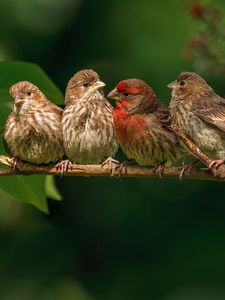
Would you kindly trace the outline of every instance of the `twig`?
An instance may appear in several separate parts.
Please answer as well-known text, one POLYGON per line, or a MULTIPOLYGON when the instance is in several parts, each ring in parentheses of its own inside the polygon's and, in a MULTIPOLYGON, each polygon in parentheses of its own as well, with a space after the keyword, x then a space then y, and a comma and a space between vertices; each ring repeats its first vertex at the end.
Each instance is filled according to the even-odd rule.
MULTIPOLYGON (((172 123, 171 128, 173 131, 181 141, 185 144, 192 154, 196 157, 209 169, 212 164, 213 160, 211 159, 200 150, 186 134, 179 130, 175 124, 173 124, 172 123)), ((214 176, 222 178, 225 178, 225 165, 221 165, 218 169, 214 170, 210 170, 212 171, 214 176)))
MULTIPOLYGON (((61 176, 61 171, 57 169, 55 165, 34 165, 26 162, 18 161, 17 166, 17 170, 14 170, 11 166, 11 158, 4 156, 0 156, 0 163, 6 165, 8 167, 0 169, 0 176, 19 175, 23 175, 40 174, 61 176)), ((79 165, 73 164, 71 171, 70 169, 62 176, 111 176, 111 170, 107 167, 103 167, 100 165, 79 165)), ((126 173, 122 172, 121 177, 141 177, 158 178, 158 174, 154 170, 154 168, 146 167, 133 166, 129 166, 126 173)), ((220 181, 225 181, 225 179, 221 178, 216 178, 207 170, 196 169, 192 169, 191 171, 184 175, 183 179, 215 180, 220 181)), ((178 179, 181 171, 181 167, 168 167, 164 169, 163 178, 169 178, 178 179)))

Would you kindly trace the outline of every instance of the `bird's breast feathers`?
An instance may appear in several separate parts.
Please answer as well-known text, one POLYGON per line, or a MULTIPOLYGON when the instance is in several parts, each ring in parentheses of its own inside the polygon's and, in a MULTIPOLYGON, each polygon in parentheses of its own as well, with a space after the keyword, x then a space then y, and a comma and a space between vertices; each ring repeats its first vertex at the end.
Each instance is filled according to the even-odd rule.
POLYGON ((114 113, 114 125, 116 133, 122 145, 123 144, 132 141, 132 142, 139 141, 142 136, 146 134, 146 131, 150 130, 149 129, 148 124, 144 118, 144 117, 134 114, 129 114, 124 111, 121 111, 120 113, 115 110, 114 113))

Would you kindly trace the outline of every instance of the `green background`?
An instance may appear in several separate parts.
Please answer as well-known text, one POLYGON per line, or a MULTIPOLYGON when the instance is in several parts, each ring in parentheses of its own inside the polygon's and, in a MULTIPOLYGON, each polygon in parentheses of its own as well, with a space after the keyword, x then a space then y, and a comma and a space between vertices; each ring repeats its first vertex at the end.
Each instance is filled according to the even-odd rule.
MULTIPOLYGON (((63 198, 63 202, 49 201, 49 215, 45 215, 33 207, 18 201, 3 192, 0 193, 0 300, 52 300, 137 300, 141 299, 166 300, 225 300, 225 183, 170 180, 91 178, 56 178, 57 186, 63 198)), ((166 86, 170 81, 174 80, 181 71, 188 70, 200 71, 194 57, 186 59, 185 50, 189 38, 201 29, 201 25, 190 17, 188 10, 191 1, 172 0, 158 1, 141 0, 137 1, 125 0, 92 1, 84 0, 2 0, 0 6, 0 60, 18 60, 35 63, 40 66, 63 92, 70 77, 79 69, 94 68, 106 84, 105 93, 109 92, 119 80, 134 77, 143 79, 151 85, 161 100, 168 105, 170 93, 166 86)), ((209 73, 206 78, 219 94, 225 95, 225 77, 209 73)), ((225 12, 225 5, 218 1, 204 1, 214 5, 225 12)), ((4 179, 0 177, 0 185, 4 185, 4 179)), ((32 80, 30 73, 27 80, 32 80)), ((14 186, 16 192, 18 187, 14 186)))

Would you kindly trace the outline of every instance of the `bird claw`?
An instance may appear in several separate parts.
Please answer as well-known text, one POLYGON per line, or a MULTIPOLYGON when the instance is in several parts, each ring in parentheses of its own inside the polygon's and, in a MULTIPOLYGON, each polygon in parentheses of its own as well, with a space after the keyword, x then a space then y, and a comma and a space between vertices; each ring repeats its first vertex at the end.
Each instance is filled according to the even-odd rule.
POLYGON ((127 174, 128 161, 126 160, 124 161, 117 166, 114 173, 110 176, 114 177, 120 177, 122 173, 127 174))
POLYGON ((55 165, 57 166, 55 166, 57 171, 60 171, 61 175, 61 176, 69 170, 72 170, 73 169, 73 165, 72 162, 67 159, 67 160, 60 161, 60 162, 55 165))
POLYGON ((16 170, 17 168, 17 164, 19 160, 17 157, 12 157, 10 160, 11 168, 12 166, 13 170, 16 170))
POLYGON ((113 168, 114 170, 114 165, 116 165, 116 168, 119 164, 119 161, 116 160, 110 157, 109 157, 104 161, 102 162, 101 166, 104 167, 105 167, 105 166, 109 168, 112 174, 113 168))
POLYGON ((195 164, 191 163, 190 164, 182 165, 184 166, 180 167, 181 171, 179 175, 179 180, 181 181, 185 173, 189 173, 195 166, 195 164))
POLYGON ((219 160, 214 160, 210 163, 209 168, 210 169, 217 169, 223 164, 225 160, 221 159, 219 160))
POLYGON ((159 178, 162 179, 164 170, 165 168, 165 164, 164 163, 160 163, 160 164, 156 166, 153 168, 153 172, 156 173, 158 172, 159 178))
POLYGON ((224 160, 222 159, 218 160, 213 160, 210 164, 208 169, 212 172, 213 176, 216 176, 214 177, 218 176, 218 170, 220 166, 224 163, 224 160))

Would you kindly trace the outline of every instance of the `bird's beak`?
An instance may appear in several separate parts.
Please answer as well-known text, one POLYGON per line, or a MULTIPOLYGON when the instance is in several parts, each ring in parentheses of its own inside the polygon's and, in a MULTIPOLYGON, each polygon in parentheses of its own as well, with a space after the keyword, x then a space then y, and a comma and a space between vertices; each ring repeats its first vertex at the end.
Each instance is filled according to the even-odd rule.
POLYGON ((15 105, 20 106, 24 103, 24 99, 22 98, 20 94, 15 95, 13 96, 14 102, 15 105))
POLYGON ((105 85, 105 83, 99 80, 96 81, 94 86, 96 90, 98 90, 104 87, 105 85))
POLYGON ((116 101, 121 101, 119 94, 116 88, 112 90, 107 96, 107 97, 112 99, 116 101))
POLYGON ((168 88, 175 89, 177 88, 177 81, 174 81, 170 83, 167 85, 168 88))

